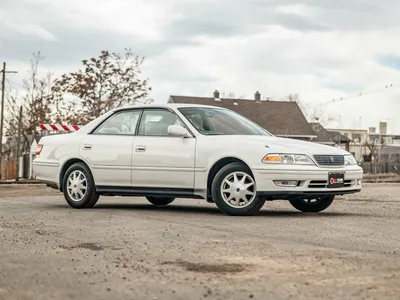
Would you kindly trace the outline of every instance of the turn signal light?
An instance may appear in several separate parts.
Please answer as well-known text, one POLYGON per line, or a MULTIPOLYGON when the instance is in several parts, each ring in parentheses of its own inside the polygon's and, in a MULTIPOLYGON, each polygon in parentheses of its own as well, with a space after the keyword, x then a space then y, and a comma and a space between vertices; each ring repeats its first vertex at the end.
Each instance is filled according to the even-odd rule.
POLYGON ((36 155, 40 155, 41 152, 43 148, 43 145, 37 145, 36 154, 36 155))
POLYGON ((281 158, 280 155, 268 155, 263 158, 263 162, 273 163, 274 162, 279 163, 281 162, 281 158))

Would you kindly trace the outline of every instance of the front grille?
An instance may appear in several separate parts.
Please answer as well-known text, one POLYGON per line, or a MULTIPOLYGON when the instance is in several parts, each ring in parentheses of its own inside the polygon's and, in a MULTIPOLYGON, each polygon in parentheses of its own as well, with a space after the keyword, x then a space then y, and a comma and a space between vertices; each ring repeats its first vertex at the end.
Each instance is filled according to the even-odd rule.
POLYGON ((340 155, 314 155, 315 160, 317 161, 318 165, 329 166, 340 166, 344 165, 344 156, 340 155))
MULTIPOLYGON (((326 180, 314 180, 309 182, 308 188, 316 189, 321 188, 326 188, 328 185, 328 181, 326 180)), ((353 180, 345 180, 344 183, 344 187, 349 187, 355 184, 355 181, 353 180)))

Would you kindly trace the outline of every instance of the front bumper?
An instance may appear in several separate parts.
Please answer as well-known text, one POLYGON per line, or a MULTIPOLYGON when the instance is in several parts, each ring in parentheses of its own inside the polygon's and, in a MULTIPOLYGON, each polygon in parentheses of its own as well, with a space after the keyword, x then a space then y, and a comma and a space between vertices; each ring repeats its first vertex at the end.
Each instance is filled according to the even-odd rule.
POLYGON ((253 174, 255 178, 258 193, 268 198, 283 199, 296 197, 307 197, 323 195, 340 195, 361 192, 361 181, 363 177, 363 170, 358 166, 350 166, 338 168, 322 168, 314 166, 298 166, 276 165, 270 166, 263 166, 253 169, 253 174), (328 188, 328 173, 343 173, 345 186, 338 188, 328 188), (278 186, 274 181, 298 181, 298 185, 294 187, 286 187, 278 186))

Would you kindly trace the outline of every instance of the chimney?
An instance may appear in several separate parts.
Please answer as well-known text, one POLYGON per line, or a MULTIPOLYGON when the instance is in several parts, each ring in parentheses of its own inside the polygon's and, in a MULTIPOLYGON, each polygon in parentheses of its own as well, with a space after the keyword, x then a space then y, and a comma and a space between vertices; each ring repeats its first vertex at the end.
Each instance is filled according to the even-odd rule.
POLYGON ((261 94, 257 91, 255 94, 255 101, 261 101, 261 94))
POLYGON ((218 90, 215 90, 213 96, 214 96, 214 100, 216 101, 220 101, 220 94, 218 90))
POLYGON ((380 134, 381 135, 386 135, 387 133, 387 122, 380 122, 380 132, 379 130, 380 134))

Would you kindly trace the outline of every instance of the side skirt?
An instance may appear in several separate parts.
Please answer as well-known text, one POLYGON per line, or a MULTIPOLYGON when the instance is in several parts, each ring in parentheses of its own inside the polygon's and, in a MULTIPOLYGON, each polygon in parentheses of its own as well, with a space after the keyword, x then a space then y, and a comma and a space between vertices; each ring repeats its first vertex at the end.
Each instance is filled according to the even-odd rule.
POLYGON ((96 186, 96 190, 98 194, 105 196, 142 196, 165 197, 184 198, 203 199, 203 197, 195 194, 195 189, 167 188, 161 188, 139 187, 113 186, 96 186))

